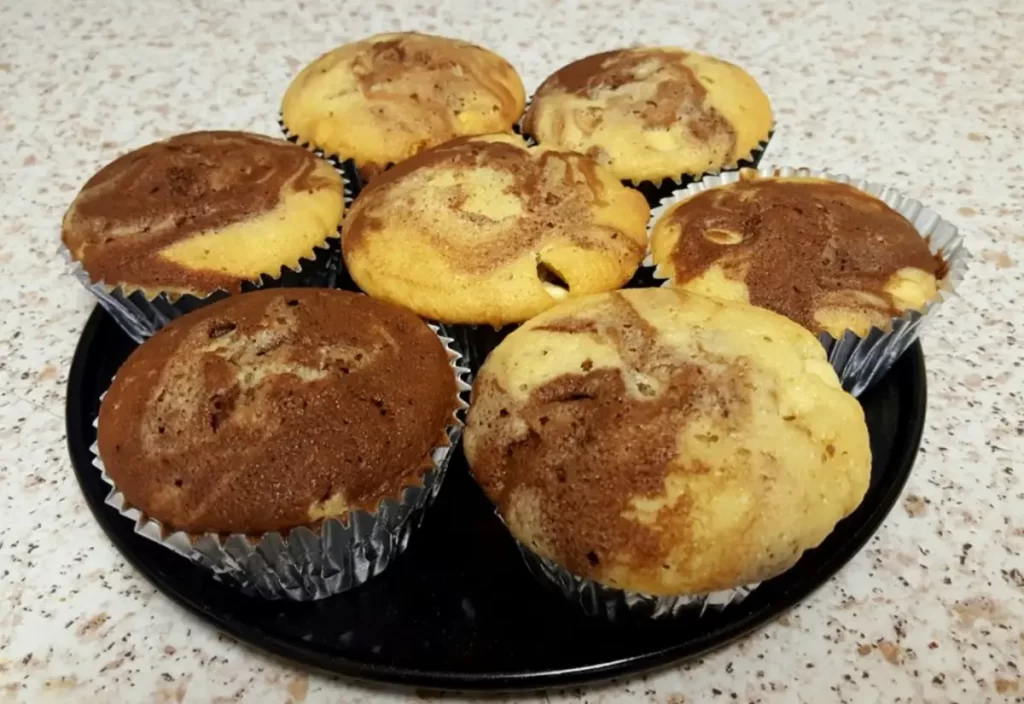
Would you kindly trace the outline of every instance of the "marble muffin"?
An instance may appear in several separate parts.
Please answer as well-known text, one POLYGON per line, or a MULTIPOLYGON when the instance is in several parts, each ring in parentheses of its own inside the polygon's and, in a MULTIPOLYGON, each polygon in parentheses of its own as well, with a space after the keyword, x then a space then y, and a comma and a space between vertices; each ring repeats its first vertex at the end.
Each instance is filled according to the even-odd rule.
POLYGON ((202 298, 219 291, 239 292, 245 283, 280 276, 283 267, 298 271, 301 259, 314 259, 316 247, 325 247, 337 234, 344 212, 343 179, 329 163, 286 141, 243 132, 215 131, 184 134, 137 149, 114 160, 86 182, 63 217, 62 242, 93 282, 103 282, 109 290, 119 288, 126 294, 141 290, 150 299, 163 292, 173 299, 187 294, 202 298))
POLYGON ((774 124, 770 101, 753 78, 737 66, 715 58, 670 47, 620 49, 593 55, 568 64, 548 77, 533 96, 522 123, 522 130, 543 145, 589 154, 620 179, 636 183, 697 176, 735 166, 752 155, 769 136, 774 124))
POLYGON ((647 595, 696 595, 756 583, 790 568, 806 550, 817 546, 861 501, 868 487, 871 463, 868 433, 861 407, 840 386, 820 344, 809 332, 778 314, 743 304, 719 301, 668 288, 626 290, 571 300, 525 323, 495 348, 477 376, 463 445, 474 476, 497 507, 506 525, 522 545, 571 573, 613 588, 647 595))
POLYGON ((382 499, 397 499, 433 467, 432 451, 450 445, 446 432, 458 403, 456 380, 444 346, 432 330, 411 312, 359 294, 327 289, 269 289, 230 297, 177 319, 136 349, 120 369, 102 402, 98 423, 98 453, 109 476, 129 504, 170 529, 195 534, 258 534, 314 525, 327 518, 342 518, 352 510, 376 511, 382 499))
POLYGON ((344 159, 352 159, 366 181, 392 163, 400 162, 425 149, 457 137, 510 130, 522 112, 526 98, 521 79, 509 62, 488 50, 463 41, 419 33, 409 32, 377 35, 336 48, 307 65, 290 84, 281 104, 282 123, 290 135, 299 142, 344 159))
POLYGON ((615 289, 627 283, 644 257, 649 209, 642 195, 626 187, 587 156, 529 145, 516 135, 500 134, 454 140, 399 164, 378 177, 357 197, 343 227, 342 246, 345 263, 354 281, 369 294, 410 308, 424 317, 447 323, 501 325, 522 322, 568 297, 615 289))
POLYGON ((893 318, 911 310, 921 310, 937 297, 945 266, 911 222, 876 197, 845 183, 810 177, 766 177, 753 170, 744 170, 739 181, 685 197, 665 210, 652 229, 651 252, 660 274, 677 287, 706 295, 751 303, 778 312, 816 333, 825 332, 837 339, 849 330, 863 337, 874 327, 887 329, 893 318))

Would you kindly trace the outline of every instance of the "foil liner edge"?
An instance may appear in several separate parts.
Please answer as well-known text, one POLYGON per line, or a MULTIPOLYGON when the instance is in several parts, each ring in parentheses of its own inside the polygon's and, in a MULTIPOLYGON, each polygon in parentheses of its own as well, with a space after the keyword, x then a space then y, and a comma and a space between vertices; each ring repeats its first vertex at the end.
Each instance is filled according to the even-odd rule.
MULTIPOLYGON (((776 127, 774 123, 764 140, 759 141, 749 154, 719 168, 709 170, 697 175, 687 174, 680 174, 674 177, 666 177, 656 181, 645 179, 636 180, 632 179, 625 179, 624 182, 634 187, 638 187, 647 182, 655 188, 662 188, 667 183, 671 183, 682 191, 687 185, 701 182, 703 179, 727 173, 732 173, 747 168, 754 168, 748 164, 758 164, 766 151, 774 135, 776 127)), ((674 197, 674 193, 667 197, 674 197)))
POLYGON ((517 541, 517 546, 529 571, 538 581, 552 588, 587 615, 613 621, 654 620, 674 618, 684 613, 702 615, 709 610, 720 610, 743 601, 760 584, 754 584, 697 595, 665 596, 648 595, 610 587, 572 573, 546 558, 535 553, 517 541))
MULTIPOLYGON (((166 292, 157 292, 150 295, 143 289, 138 288, 127 291, 121 285, 113 286, 101 280, 95 282, 82 265, 62 242, 59 246, 59 254, 64 260, 66 271, 83 285, 96 299, 133 341, 140 343, 180 316, 230 295, 228 291, 221 289, 207 296, 199 297, 188 294, 171 299, 166 292)), ((326 237, 322 245, 315 245, 307 254, 300 257, 295 268, 282 265, 276 276, 266 275, 269 281, 247 281, 248 285, 258 289, 263 288, 288 275, 300 275, 304 272, 303 261, 314 264, 321 255, 327 257, 327 275, 329 279, 336 279, 340 263, 334 260, 335 253, 340 259, 340 252, 331 251, 331 241, 340 240, 340 224, 335 233, 326 237)), ((334 287, 333 280, 328 287, 334 287)))

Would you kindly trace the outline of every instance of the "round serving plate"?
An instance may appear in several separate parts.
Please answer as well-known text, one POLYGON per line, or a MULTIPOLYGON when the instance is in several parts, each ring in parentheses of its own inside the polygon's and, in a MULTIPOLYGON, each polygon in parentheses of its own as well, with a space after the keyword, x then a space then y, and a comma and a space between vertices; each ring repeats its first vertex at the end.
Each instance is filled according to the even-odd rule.
POLYGON ((763 584, 741 603, 715 613, 691 614, 663 623, 617 625, 587 617, 533 580, 486 498, 470 479, 460 452, 436 501, 406 552, 386 572, 353 591, 313 603, 271 601, 245 596, 180 556, 134 532, 132 523, 103 502, 110 489, 90 460, 99 400, 117 369, 135 346, 102 309, 97 308, 85 327, 72 364, 67 395, 67 437, 71 457, 83 493, 98 522, 125 558, 167 596, 225 633, 257 647, 314 668, 385 684, 454 690, 514 690, 562 687, 632 674, 696 656, 719 647, 782 615, 823 584, 865 545, 896 502, 910 472, 918 448, 926 407, 925 369, 921 346, 916 342, 878 385, 860 397, 870 431, 873 462, 870 488, 860 509, 841 523, 820 547, 807 553, 792 570, 763 584))

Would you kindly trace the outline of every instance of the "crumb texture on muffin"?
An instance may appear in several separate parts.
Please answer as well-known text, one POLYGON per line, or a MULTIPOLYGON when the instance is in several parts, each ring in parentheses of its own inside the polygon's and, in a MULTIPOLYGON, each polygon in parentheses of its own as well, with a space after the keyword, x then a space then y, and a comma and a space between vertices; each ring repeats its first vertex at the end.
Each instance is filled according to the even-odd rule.
POLYGON ((244 282, 258 280, 261 275, 280 276, 282 266, 298 270, 301 258, 314 258, 314 249, 337 235, 344 207, 342 179, 330 164, 285 141, 242 132, 195 132, 174 137, 125 154, 99 171, 84 185, 63 219, 62 238, 66 247, 94 281, 129 290, 207 295, 221 289, 237 292, 244 282))
POLYGON ((430 147, 460 136, 509 131, 524 108, 525 94, 520 77, 506 60, 483 48, 459 40, 410 32, 378 35, 333 49, 304 68, 290 85, 282 101, 282 119, 289 132, 301 142, 354 161, 367 176, 430 147))
POLYGON ((437 336, 411 312, 353 293, 322 289, 272 289, 231 297, 175 321, 137 349, 121 367, 101 406, 98 427, 99 454, 108 472, 129 503, 171 528, 194 533, 256 533, 293 528, 356 509, 375 510, 382 498, 399 498, 404 487, 416 485, 431 463, 432 449, 447 444, 445 432, 456 406, 456 381, 445 350, 437 336))
POLYGON ((698 175, 728 167, 751 155, 762 141, 767 139, 774 123, 769 100, 752 77, 737 66, 714 58, 673 47, 621 49, 589 56, 565 66, 546 79, 532 99, 523 121, 523 131, 543 144, 589 154, 623 180, 658 182, 681 175, 698 175))
POLYGON ((739 182, 710 189, 685 199, 666 211, 653 228, 651 244, 654 263, 673 284, 691 291, 768 308, 795 321, 814 332, 824 331, 838 338, 848 329, 863 337, 874 326, 886 329, 893 318, 909 310, 919 310, 936 297, 943 264, 909 221, 879 199, 850 185, 821 179, 801 177, 760 178, 754 170, 746 170, 739 182))
POLYGON ((640 193, 625 187, 586 156, 529 146, 516 135, 491 135, 456 140, 416 156, 382 174, 357 198, 343 228, 342 248, 347 266, 357 285, 371 294, 411 308, 427 318, 453 323, 500 325, 522 321, 568 297, 618 288, 629 280, 644 256, 649 208, 640 193))
POLYGON ((697 594, 748 584, 779 574, 827 536, 837 522, 855 509, 868 487, 871 453, 863 413, 856 400, 842 390, 818 340, 800 326, 767 310, 662 288, 625 290, 569 301, 524 324, 493 351, 476 378, 464 445, 473 473, 519 541, 574 573, 628 591, 664 595, 697 594))

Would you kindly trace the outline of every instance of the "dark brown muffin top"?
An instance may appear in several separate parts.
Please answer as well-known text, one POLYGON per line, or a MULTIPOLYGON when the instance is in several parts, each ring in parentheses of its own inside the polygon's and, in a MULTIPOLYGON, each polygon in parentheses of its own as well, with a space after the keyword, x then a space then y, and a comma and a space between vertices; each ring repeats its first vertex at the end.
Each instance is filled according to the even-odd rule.
POLYGON ((234 296, 176 320, 136 350, 122 366, 101 405, 98 428, 99 453, 107 471, 129 503, 170 528, 191 533, 257 533, 286 530, 359 509, 374 511, 383 498, 399 497, 405 487, 416 485, 431 466, 432 450, 447 443, 445 431, 457 406, 456 380, 445 350, 437 336, 413 313, 363 295, 327 289, 275 289, 234 296))
MULTIPOLYGON (((651 235, 654 260, 675 284, 690 289, 695 281, 717 268, 723 279, 743 287, 746 298, 740 298, 760 307, 766 307, 816 331, 824 329, 841 334, 844 326, 855 330, 860 317, 882 322, 900 314, 916 297, 922 303, 934 294, 935 281, 944 275, 942 260, 930 252, 927 242, 904 216, 889 207, 883 201, 848 184, 813 178, 760 178, 754 171, 745 172, 748 178, 694 195, 669 209, 656 224, 651 235), (828 311, 839 311, 831 316, 839 319, 838 331, 830 330, 828 311), (924 282, 906 278, 907 270, 917 270, 924 282)), ((732 299, 741 289, 722 283, 701 292, 732 299)))
POLYGON ((298 146, 282 140, 241 132, 215 131, 185 134, 142 147, 111 162, 87 181, 63 218, 62 240, 93 281, 208 293, 220 289, 239 291, 243 281, 258 279, 261 273, 279 274, 281 265, 291 265, 332 233, 340 222, 343 210, 342 181, 331 165, 298 146), (250 251, 241 258, 238 241, 212 242, 193 252, 168 257, 171 247, 202 237, 209 243, 213 234, 270 213, 293 194, 319 192, 326 201, 317 205, 335 219, 310 229, 299 217, 278 224, 282 231, 299 226, 294 238, 260 238, 267 262, 263 262, 250 251), (212 249, 223 249, 222 258, 246 261, 232 266, 244 275, 216 269, 203 259, 212 249))

